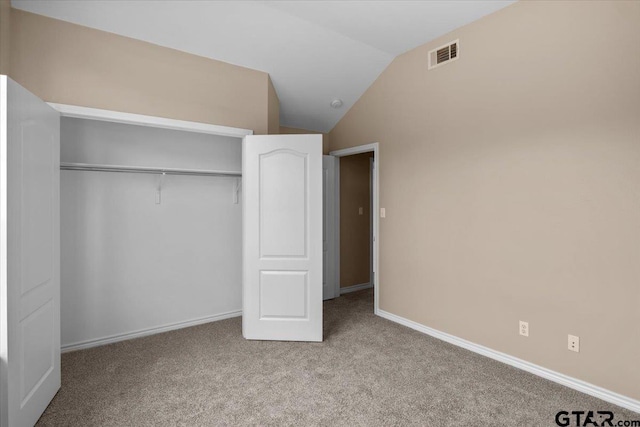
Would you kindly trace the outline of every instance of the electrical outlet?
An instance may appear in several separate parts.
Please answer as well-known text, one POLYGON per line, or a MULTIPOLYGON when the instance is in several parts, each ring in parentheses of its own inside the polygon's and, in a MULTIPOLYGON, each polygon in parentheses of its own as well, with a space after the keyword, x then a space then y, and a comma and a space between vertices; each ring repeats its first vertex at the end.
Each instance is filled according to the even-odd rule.
POLYGON ((529 335, 529 326, 528 322, 522 321, 520 321, 519 324, 519 331, 520 335, 528 337, 529 335))
POLYGON ((363 215, 363 207, 359 207, 358 213, 360 214, 358 215, 363 215))
POLYGON ((380 216, 381 218, 385 218, 386 216, 386 209, 384 208, 380 208, 380 216))
POLYGON ((568 350, 576 352, 579 352, 580 343, 579 342, 579 338, 578 336, 568 335, 568 350))

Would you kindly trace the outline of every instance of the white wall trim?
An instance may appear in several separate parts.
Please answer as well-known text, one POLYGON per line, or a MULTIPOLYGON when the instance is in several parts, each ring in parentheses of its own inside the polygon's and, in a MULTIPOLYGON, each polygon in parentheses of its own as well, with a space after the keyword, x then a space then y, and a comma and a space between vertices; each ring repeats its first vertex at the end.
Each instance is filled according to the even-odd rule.
POLYGON ((55 103, 47 103, 53 108, 59 112, 62 116, 67 117, 79 118, 145 126, 202 133, 241 138, 247 135, 253 135, 253 130, 186 121, 151 116, 128 113, 55 103))
POLYGON ((368 289, 373 287, 370 283, 361 283, 363 284, 359 284, 346 287, 340 288, 340 295, 344 294, 358 291, 368 289))
POLYGON ((227 319, 242 316, 242 310, 236 310, 219 314, 207 316, 195 319, 168 324, 156 327, 148 328, 121 334, 112 335, 106 337, 62 345, 61 348, 62 353, 95 347, 132 339, 156 334, 203 324, 227 319))
POLYGON ((631 398, 603 388, 529 362, 446 333, 379 309, 377 314, 381 317, 408 327, 415 330, 452 344, 533 374, 602 400, 636 412, 640 413, 640 401, 631 398))
MULTIPOLYGON (((375 280, 373 285, 374 289, 374 313, 378 315, 379 309, 380 269, 379 256, 379 228, 380 218, 379 214, 380 208, 380 161, 379 142, 373 142, 373 143, 332 151, 328 154, 338 157, 340 157, 369 152, 373 152, 374 156, 375 164, 373 182, 374 180, 374 190, 372 195, 374 215, 373 214, 374 249, 373 258, 374 256, 373 268, 375 280)), ((340 243, 339 228, 340 224, 338 221, 338 247, 340 243)), ((339 208, 339 200, 340 194, 338 190, 337 195, 337 205, 339 208)), ((340 263, 338 259, 337 270, 340 274, 340 263)), ((338 174, 338 188, 340 178, 338 174)))

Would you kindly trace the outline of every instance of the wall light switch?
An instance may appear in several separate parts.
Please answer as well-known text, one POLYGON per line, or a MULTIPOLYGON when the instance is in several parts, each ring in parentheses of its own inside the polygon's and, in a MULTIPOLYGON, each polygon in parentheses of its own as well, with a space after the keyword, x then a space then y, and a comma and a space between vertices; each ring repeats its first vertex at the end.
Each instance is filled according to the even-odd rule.
POLYGON ((363 215, 363 207, 359 207, 358 213, 360 214, 358 215, 363 215))
POLYGON ((386 216, 386 212, 385 208, 380 208, 380 216, 381 218, 385 218, 386 216))

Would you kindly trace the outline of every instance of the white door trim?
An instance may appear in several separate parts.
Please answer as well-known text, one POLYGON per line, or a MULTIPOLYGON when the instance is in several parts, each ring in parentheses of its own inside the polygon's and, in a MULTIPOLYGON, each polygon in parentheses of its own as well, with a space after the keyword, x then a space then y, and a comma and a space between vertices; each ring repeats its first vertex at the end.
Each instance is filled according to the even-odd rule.
POLYGON ((373 253, 374 242, 373 221, 376 213, 373 207, 373 199, 372 195, 375 190, 375 185, 374 181, 375 169, 376 165, 375 162, 375 158, 371 157, 370 160, 369 195, 370 199, 369 204, 370 211, 369 216, 371 226, 369 235, 370 243, 369 262, 370 278, 369 283, 372 285, 375 281, 374 267, 373 260, 374 260, 373 253))
POLYGON ((337 299, 341 294, 340 258, 340 228, 341 224, 340 207, 340 157, 335 156, 337 159, 336 164, 334 181, 335 191, 334 195, 335 195, 334 209, 335 213, 334 224, 334 247, 335 253, 334 262, 335 286, 335 290, 334 294, 337 299))
MULTIPOLYGON (((1 131, 8 128, 7 114, 0 113, 0 236, 6 236, 8 231, 7 218, 8 214, 7 197, 8 163, 7 154, 8 140, 6 132, 1 131)), ((8 351, 0 344, 0 414, 6 414, 8 410, 8 376, 5 370, 3 361, 8 359, 8 351)), ((0 237, 0 296, 7 295, 4 278, 5 274, 8 270, 8 256, 7 252, 8 248, 7 239, 0 237)), ((0 300, 0 343, 3 341, 8 334, 8 325, 6 321, 8 308, 7 298, 2 297, 0 300)), ((8 77, 0 74, 0 93, 7 93, 8 77)), ((7 111, 8 103, 8 96, 0 96, 0 111, 7 111)), ((0 426, 4 425, 3 417, 0 415, 0 426)))
MULTIPOLYGON (((373 181, 374 183, 374 190, 372 195, 374 215, 373 216, 374 249, 373 254, 374 261, 373 269, 375 274, 374 287, 374 314, 379 315, 379 294, 380 280, 379 257, 379 187, 380 164, 379 143, 374 141, 373 143, 332 151, 328 154, 338 157, 343 157, 355 154, 370 152, 374 153, 375 164, 373 181)), ((338 220, 337 228, 338 238, 338 247, 340 241, 339 228, 340 224, 338 220)), ((340 262, 338 258, 337 268, 338 276, 340 272, 340 262)), ((339 190, 337 193, 337 205, 339 210, 339 190)), ((336 176, 339 184, 339 173, 336 176)))
POLYGON ((167 118, 106 110, 64 104, 52 103, 47 103, 53 108, 59 112, 63 117, 79 118, 119 123, 147 126, 158 128, 186 131, 241 138, 248 135, 254 135, 252 130, 204 123, 171 119, 167 118))

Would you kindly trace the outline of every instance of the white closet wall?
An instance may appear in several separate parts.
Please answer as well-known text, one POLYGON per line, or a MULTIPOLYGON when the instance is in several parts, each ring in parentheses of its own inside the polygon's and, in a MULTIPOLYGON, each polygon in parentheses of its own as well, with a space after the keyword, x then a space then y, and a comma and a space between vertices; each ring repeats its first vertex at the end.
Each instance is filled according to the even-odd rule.
MULTIPOLYGON (((159 175, 84 171, 61 171, 61 324, 63 349, 134 335, 139 332, 241 314, 241 240, 242 218, 241 204, 233 201, 238 178, 167 175, 163 178, 161 204, 156 203, 157 188, 161 179, 159 175)), ((61 125, 61 162, 70 162, 134 166, 241 171, 241 139, 81 119, 63 118, 61 125)))

